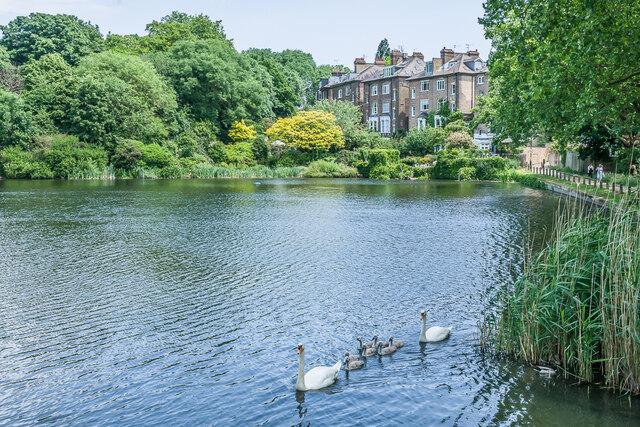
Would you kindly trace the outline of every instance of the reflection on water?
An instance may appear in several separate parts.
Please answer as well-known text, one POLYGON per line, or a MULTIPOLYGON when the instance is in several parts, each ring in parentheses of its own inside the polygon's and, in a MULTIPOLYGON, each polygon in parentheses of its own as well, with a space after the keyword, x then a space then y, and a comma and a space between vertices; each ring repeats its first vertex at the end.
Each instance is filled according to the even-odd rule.
POLYGON ((393 183, 315 180, 246 180, 132 181, 59 182, 0 181, 0 424, 62 423, 305 425, 440 423, 465 425, 510 423, 549 424, 638 424, 639 402, 591 389, 570 386, 564 380, 540 378, 532 369, 507 361, 485 360, 474 349, 474 333, 482 312, 482 296, 491 293, 519 273, 523 239, 530 227, 540 233, 549 226, 559 201, 548 194, 514 185, 463 183, 393 183), (299 342, 306 343, 306 369, 339 361, 346 350, 356 352, 358 336, 369 337, 376 333, 385 340, 391 335, 406 342, 404 347, 391 356, 367 358, 364 369, 340 375, 337 383, 324 391, 301 393, 294 390, 298 359, 293 347, 299 342), (419 345, 420 309, 427 308, 429 325, 454 326, 451 339, 443 343, 419 345))

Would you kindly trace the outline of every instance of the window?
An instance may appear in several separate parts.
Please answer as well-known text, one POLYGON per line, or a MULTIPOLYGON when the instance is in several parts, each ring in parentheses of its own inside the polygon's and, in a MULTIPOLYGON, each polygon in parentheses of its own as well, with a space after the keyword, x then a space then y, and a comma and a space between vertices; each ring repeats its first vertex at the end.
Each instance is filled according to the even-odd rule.
POLYGON ((438 108, 440 108, 445 105, 447 101, 446 98, 442 98, 438 100, 438 108))
POLYGON ((378 123, 377 118, 370 118, 368 122, 369 128, 370 129, 376 131, 378 131, 378 123))
POLYGON ((389 84, 386 84, 382 85, 382 95, 389 94, 390 86, 389 84))
POLYGON ((369 102, 369 95, 367 95, 369 94, 365 95, 365 103, 368 104, 369 102))
POLYGON ((434 127, 439 128, 437 127, 442 127, 442 116, 436 115, 434 117, 434 127))
POLYGON ((431 74, 433 71, 433 62, 426 62, 426 67, 425 69, 426 73, 431 74))
POLYGON ((371 88, 371 94, 372 96, 376 96, 378 93, 378 87, 377 85, 373 85, 371 88))
POLYGON ((453 103, 450 103, 451 110, 452 112, 455 111, 456 107, 455 103, 451 102, 453 103))
POLYGON ((390 133, 390 118, 388 117, 382 117, 380 120, 380 131, 381 133, 386 134, 390 133))
POLYGON ((427 127, 427 119, 425 118, 419 118, 417 123, 418 125, 418 129, 422 129, 427 127))
POLYGON ((422 92, 427 91, 429 91, 429 80, 424 80, 422 81, 421 82, 421 90, 422 92))
POLYGON ((372 113, 370 114, 375 115, 377 115, 377 102, 373 102, 372 105, 372 110, 371 108, 372 113))
POLYGON ((443 80, 438 80, 437 83, 437 88, 435 88, 439 91, 441 91, 445 89, 445 81, 443 80))
POLYGON ((422 99, 420 102, 420 110, 423 111, 428 111, 429 107, 429 100, 427 99, 422 99))
POLYGON ((351 92, 351 90, 350 86, 346 86, 345 91, 345 97, 346 97, 350 96, 351 92))
POLYGON ((411 116, 414 117, 415 117, 416 113, 416 108, 417 107, 413 106, 411 108, 411 116))
POLYGON ((383 73, 384 77, 390 77, 393 73, 393 66, 387 66, 386 68, 385 66, 383 73))
POLYGON ((411 88, 411 99, 415 99, 416 97, 416 92, 415 88, 411 88))
POLYGON ((342 89, 339 89, 338 92, 338 99, 341 99, 342 97, 342 89))
POLYGON ((396 101, 397 99, 397 91, 395 88, 393 91, 393 101, 396 101))
POLYGON ((451 86, 451 94, 454 95, 456 94, 456 85, 457 84, 453 83, 449 86, 451 86))
POLYGON ((484 84, 484 76, 478 76, 477 83, 477 84, 481 85, 479 84, 484 84))
POLYGON ((389 113, 389 103, 385 103, 383 104, 382 105, 382 111, 383 115, 385 113, 389 113))
POLYGON ((397 117, 396 111, 397 110, 393 109, 392 116, 393 119, 395 120, 397 117))

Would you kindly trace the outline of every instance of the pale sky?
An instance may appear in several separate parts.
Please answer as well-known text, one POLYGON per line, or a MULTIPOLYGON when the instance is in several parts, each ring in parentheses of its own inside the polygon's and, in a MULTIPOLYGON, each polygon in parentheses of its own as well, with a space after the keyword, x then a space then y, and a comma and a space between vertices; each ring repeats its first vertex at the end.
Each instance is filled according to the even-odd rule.
POLYGON ((352 67, 354 58, 365 55, 367 62, 372 60, 379 42, 386 37, 392 49, 402 47, 406 52, 421 51, 427 59, 438 55, 443 46, 463 52, 469 44, 472 49, 478 49, 482 58, 488 58, 490 42, 484 38, 483 27, 476 21, 483 13, 482 0, 416 0, 394 1, 328 0, 315 2, 283 0, 170 0, 0 0, 0 24, 5 25, 17 16, 37 12, 71 14, 97 25, 104 36, 108 33, 145 35, 145 25, 175 10, 192 14, 204 13, 214 20, 221 20, 227 36, 233 39, 236 49, 241 51, 251 47, 268 48, 277 51, 288 49, 299 49, 312 54, 317 64, 342 64, 352 67))

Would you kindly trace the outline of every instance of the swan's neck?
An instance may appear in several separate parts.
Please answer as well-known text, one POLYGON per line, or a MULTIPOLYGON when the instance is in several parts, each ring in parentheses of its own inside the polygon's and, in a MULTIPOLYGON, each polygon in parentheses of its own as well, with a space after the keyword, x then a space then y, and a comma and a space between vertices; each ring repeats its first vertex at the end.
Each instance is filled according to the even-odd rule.
POLYGON ((299 365, 298 376, 297 380, 296 389, 301 390, 306 390, 306 388, 304 378, 304 351, 300 352, 299 365))
POLYGON ((422 324, 421 329, 419 342, 426 342, 426 315, 424 315, 422 320, 422 324))

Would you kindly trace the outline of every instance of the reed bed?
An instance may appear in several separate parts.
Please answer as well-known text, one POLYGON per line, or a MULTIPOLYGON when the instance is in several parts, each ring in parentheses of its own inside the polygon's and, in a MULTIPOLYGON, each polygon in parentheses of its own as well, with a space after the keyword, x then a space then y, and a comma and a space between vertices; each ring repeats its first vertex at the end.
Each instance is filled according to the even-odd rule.
POLYGON ((593 211, 574 205, 557 214, 553 238, 536 257, 526 250, 524 274, 511 286, 506 287, 497 295, 497 309, 480 324, 480 334, 483 348, 495 354, 506 355, 529 363, 555 365, 567 377, 575 377, 581 382, 600 383, 613 389, 640 395, 640 323, 638 315, 640 300, 640 211, 636 205, 627 200, 607 210, 593 211))

